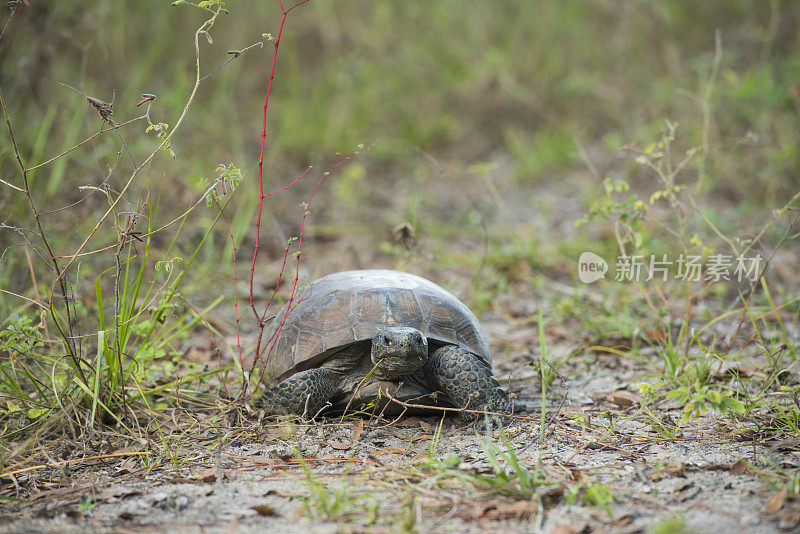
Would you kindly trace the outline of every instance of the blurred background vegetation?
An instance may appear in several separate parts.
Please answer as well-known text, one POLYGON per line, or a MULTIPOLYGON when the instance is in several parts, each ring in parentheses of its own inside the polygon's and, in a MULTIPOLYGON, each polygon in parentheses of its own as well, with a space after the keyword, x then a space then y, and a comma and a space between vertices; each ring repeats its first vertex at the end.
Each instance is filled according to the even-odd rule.
MULTIPOLYGON (((581 166, 576 147, 615 149, 626 143, 655 137, 666 118, 680 125, 686 145, 704 144, 702 99, 709 90, 708 188, 756 206, 786 199, 798 183, 798 108, 800 104, 800 45, 797 32, 800 9, 794 1, 765 2, 558 2, 467 5, 457 1, 384 3, 363 1, 313 2, 296 11, 288 23, 279 60, 269 136, 269 182, 278 185, 299 168, 336 152, 350 152, 360 143, 380 140, 371 157, 374 175, 412 167, 411 147, 419 147, 448 161, 476 162, 509 153, 519 181, 545 181, 581 166), (717 29, 721 32, 722 54, 718 75, 710 90, 717 29)), ((117 120, 134 116, 140 92, 153 92, 158 98, 152 115, 170 123, 193 84, 192 32, 203 13, 174 7, 163 1, 126 2, 105 0, 90 4, 32 2, 9 27, 0 50, 4 87, 23 153, 32 163, 72 145, 97 126, 97 117, 79 96, 58 83, 65 82, 108 102, 115 93, 117 120)), ((203 84, 189 123, 174 144, 179 162, 158 167, 172 192, 191 191, 196 177, 209 175, 218 162, 234 161, 254 177, 263 98, 271 46, 244 55, 203 84)), ((279 11, 271 2, 228 2, 229 13, 214 27, 214 48, 202 43, 205 72, 224 61, 226 49, 240 49, 277 30, 279 11)), ((71 183, 89 183, 103 173, 104 158, 117 150, 117 140, 108 136, 79 157, 59 162, 33 176, 45 204, 79 195, 71 183)), ((15 170, 9 143, 2 143, 2 177, 13 177, 15 170)), ((14 195, 3 194, 2 206, 7 222, 19 213, 14 195)), ((145 136, 132 136, 131 149, 149 146, 145 136)))
MULTIPOLYGON (((611 254, 617 246, 609 227, 574 229, 574 223, 604 196, 604 178, 621 179, 647 196, 653 191, 653 174, 625 152, 639 153, 662 136, 667 121, 678 126, 673 153, 700 148, 676 183, 689 184, 710 218, 727 233, 752 236, 800 187, 800 27, 800 4, 792 0, 703 2, 673 0, 468 3, 454 0, 390 2, 314 0, 291 13, 282 40, 270 108, 264 174, 266 191, 286 185, 309 164, 321 169, 363 144, 378 143, 328 182, 316 202, 308 252, 313 275, 344 267, 436 263, 474 273, 488 264, 469 299, 480 311, 492 306, 515 279, 542 286, 537 270, 571 284, 577 253, 588 247, 611 254), (424 247, 416 260, 388 242, 391 227, 404 222, 412 222, 424 247), (368 237, 342 248, 357 260, 314 252, 314 246, 343 233, 368 237), (460 205, 446 195, 456 184, 467 193, 460 205), (557 192, 563 199, 554 203, 547 192, 557 192)), ((45 161, 97 131, 102 121, 82 97, 61 82, 113 104, 117 122, 138 116, 140 93, 154 93, 151 120, 173 126, 194 83, 193 34, 207 13, 155 0, 31 3, 20 8, 0 43, 0 82, 22 156, 28 166, 45 161)), ((262 108, 273 48, 263 34, 277 34, 281 13, 276 3, 230 1, 211 32, 214 44, 201 40, 201 73, 209 73, 229 57, 226 52, 264 41, 203 82, 186 122, 171 143, 176 161, 164 150, 144 171, 126 196, 132 211, 145 190, 162 191, 157 217, 162 224, 186 210, 216 175, 217 165, 234 163, 246 177, 228 210, 244 263, 252 246, 262 108)), ((41 212, 68 206, 87 195, 81 186, 102 184, 120 149, 120 138, 111 132, 28 176, 41 212)), ((33 297, 28 261, 19 246, 34 225, 25 197, 2 185, 0 189, 0 223, 13 228, 0 230, 0 287, 33 297)), ((184 285, 185 294, 229 292, 232 249, 224 227, 216 227, 184 285)), ((57 255, 71 254, 109 205, 104 195, 95 194, 76 207, 43 215, 57 255)), ((303 203, 316 180, 315 176, 265 207, 268 237, 263 262, 279 261, 287 237, 296 234, 303 203)), ((96 315, 95 276, 114 266, 113 256, 88 256, 70 272, 86 315, 96 315)), ((175 243, 177 254, 188 257, 218 213, 208 209, 192 212, 175 243)), ((159 141, 141 120, 120 130, 134 159, 140 161, 159 141)), ((6 133, 0 145, 0 178, 18 186, 21 179, 6 133)), ((648 252, 674 249, 673 237, 652 231, 635 244, 648 252)), ((6 323, 29 304, 0 293, 0 319, 6 323)), ((133 169, 125 151, 107 184, 118 191, 133 169)), ((598 334, 618 327, 629 309, 617 303, 606 310, 615 323, 591 323, 598 334)), ((90 249, 116 242, 109 222, 91 241, 90 249)), ((171 230, 153 236, 153 250, 163 251, 177 234, 171 230)), ((38 282, 45 293, 47 271, 43 263, 38 282)), ((581 311, 567 304, 563 314, 581 317, 581 311)), ((783 228, 771 228, 774 244, 783 228)))
MULTIPOLYGON (((588 1, 469 5, 447 0, 430 4, 416 2, 314 1, 293 13, 284 35, 271 114, 268 181, 276 185, 310 162, 379 139, 371 157, 372 175, 408 172, 413 163, 411 148, 416 146, 447 161, 475 163, 508 153, 520 181, 547 181, 582 166, 576 147, 615 149, 623 144, 655 137, 666 119, 680 124, 685 145, 703 145, 703 99, 712 74, 716 30, 721 32, 722 56, 710 95, 708 188, 756 206, 784 200, 798 183, 798 108, 800 104, 800 44, 798 40, 799 6, 791 0, 710 2, 588 1)), ((3 85, 24 156, 35 163, 73 144, 97 127, 97 115, 61 81, 109 102, 115 92, 117 120, 135 116, 140 92, 157 94, 153 115, 170 124, 193 84, 192 33, 203 13, 154 0, 135 3, 103 0, 89 4, 36 2, 21 11, 6 33, 1 50, 3 85)), ((188 124, 174 144, 179 162, 157 167, 173 193, 191 191, 196 177, 209 175, 218 163, 232 161, 254 177, 264 89, 272 50, 269 46, 246 54, 204 83, 188 124)), ((202 43, 204 73, 222 62, 228 49, 240 49, 277 30, 279 11, 272 2, 232 2, 214 30, 215 47, 202 43)), ((116 152, 118 140, 107 136, 77 157, 61 161, 33 176, 45 204, 79 195, 72 184, 90 183, 102 175, 108 154, 116 152)), ((2 177, 13 177, 15 170, 9 143, 2 143, 2 177)), ((7 221, 20 214, 15 196, 4 193, 1 207, 7 221)), ((145 136, 129 136, 132 150, 150 146, 145 136)))
MULTIPOLYGON (((364 181, 411 176, 419 160, 415 146, 463 173, 507 156, 514 177, 522 184, 551 182, 587 168, 582 153, 594 161, 597 187, 618 147, 655 139, 667 119, 679 125, 682 147, 701 145, 707 149, 695 162, 705 192, 748 208, 778 207, 797 189, 799 172, 800 44, 798 40, 799 6, 790 0, 713 2, 589 1, 466 5, 459 1, 382 3, 314 1, 293 13, 284 36, 272 101, 265 177, 268 189, 286 183, 306 165, 329 161, 334 153, 350 153, 358 144, 379 141, 368 158, 358 163, 338 192, 345 196, 364 181), (721 56, 715 71, 715 34, 721 32, 721 56)), ((108 102, 114 95, 117 121, 137 116, 136 102, 143 91, 157 94, 152 120, 173 124, 194 81, 191 32, 202 20, 202 12, 159 1, 126 2, 103 0, 89 4, 36 2, 21 11, 6 32, 0 51, 2 82, 25 163, 37 163, 80 141, 100 125, 97 115, 80 96, 58 83, 67 83, 108 102)), ((260 134, 261 109, 272 49, 253 49, 204 82, 186 125, 172 144, 178 159, 173 165, 165 152, 137 190, 163 182, 168 198, 161 210, 180 212, 219 163, 233 162, 246 173, 248 191, 253 191, 260 134)), ((57 208, 83 197, 78 186, 101 182, 120 143, 110 134, 79 152, 31 174, 40 205, 57 208)), ((224 62, 227 49, 240 49, 277 32, 280 10, 270 2, 228 2, 229 11, 213 29, 215 46, 201 44, 203 73, 224 62)), ((0 199, 3 223, 26 226, 27 204, 6 189, 0 199)), ((84 210, 50 219, 65 234, 84 235, 93 222, 84 210)), ((242 195, 234 201, 237 236, 251 225, 256 196, 242 195)), ((125 133, 133 154, 141 154, 154 144, 140 123, 125 133)), ((0 282, 17 288, 25 266, 6 256, 0 282)), ((0 176, 13 182, 16 171, 9 142, 0 144, 0 176)), ((120 185, 130 164, 123 159, 110 186, 120 185)), ((96 199, 87 206, 92 215, 105 209, 104 200, 96 199)), ((12 232, 0 232, 3 248, 16 242, 12 232)), ((290 215, 283 205, 271 207, 278 221, 290 215)), ((625 178, 647 180, 629 164, 625 178)), ((576 193, 588 204, 598 189, 576 193)), ((363 194, 356 203, 377 200, 363 194)))

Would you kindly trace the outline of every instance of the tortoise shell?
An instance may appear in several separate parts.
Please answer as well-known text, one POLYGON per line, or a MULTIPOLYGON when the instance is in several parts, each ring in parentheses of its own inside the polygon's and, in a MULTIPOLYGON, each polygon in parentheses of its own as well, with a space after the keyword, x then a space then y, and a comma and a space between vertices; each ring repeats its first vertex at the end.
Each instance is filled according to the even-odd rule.
POLYGON ((487 337, 476 316, 450 292, 423 278, 409 273, 387 270, 356 270, 335 273, 317 280, 296 295, 294 300, 278 312, 267 335, 268 347, 274 343, 268 354, 263 380, 268 385, 273 385, 298 372, 316 367, 340 350, 352 344, 369 340, 385 327, 400 326, 412 327, 421 331, 431 345, 455 344, 475 354, 491 368, 491 353, 487 337))

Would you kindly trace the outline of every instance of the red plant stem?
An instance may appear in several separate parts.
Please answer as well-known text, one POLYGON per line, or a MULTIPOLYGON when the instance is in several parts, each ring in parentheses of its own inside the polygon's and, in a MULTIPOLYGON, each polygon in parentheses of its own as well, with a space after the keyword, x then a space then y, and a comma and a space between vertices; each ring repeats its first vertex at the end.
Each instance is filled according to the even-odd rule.
MULTIPOLYGON (((277 294, 280 286, 281 279, 284 273, 288 257, 288 254, 291 247, 291 242, 285 248, 282 266, 278 276, 277 282, 259 323, 258 334, 256 344, 257 347, 254 358, 249 371, 251 375, 258 361, 258 349, 261 345, 265 326, 264 319, 270 306, 277 294)), ((268 340, 272 342, 272 337, 268 340)))
MULTIPOLYGON (((267 110, 276 68, 278 49, 287 17, 296 8, 309 2, 311 0, 301 0, 288 9, 284 8, 282 0, 278 0, 282 16, 275 43, 269 78, 263 107, 261 144, 258 164, 259 174, 259 202, 256 220, 256 231, 254 249, 250 267, 249 290, 250 309, 258 322, 258 335, 253 363, 250 370, 252 372, 260 357, 264 331, 266 325, 265 318, 279 290, 288 260, 288 254, 291 247, 291 241, 287 244, 281 269, 273 292, 262 314, 256 309, 254 294, 254 273, 260 245, 260 230, 264 201, 269 196, 290 188, 309 172, 311 167, 307 168, 289 184, 269 193, 264 194, 263 164, 266 142, 267 110)), ((342 159, 327 169, 320 178, 310 194, 306 203, 301 223, 296 254, 295 271, 291 293, 284 313, 277 328, 273 332, 268 341, 265 363, 261 370, 261 378, 266 370, 266 364, 280 332, 292 308, 296 296, 299 277, 300 258, 304 236, 305 223, 310 210, 310 206, 315 194, 324 180, 333 170, 367 150, 371 149, 374 144, 342 159)), ((239 347, 239 357, 241 363, 241 343, 239 337, 239 323, 238 304, 235 296, 237 343, 239 347)), ((234 256, 234 286, 237 277, 234 256)), ((246 397, 247 383, 241 393, 246 397)), ((229 234, 233 237, 228 223, 229 234)))
MULTIPOLYGON (((331 166, 321 176, 306 201, 298 238, 298 248, 296 252, 295 270, 291 293, 277 328, 276 327, 267 343, 266 354, 259 378, 260 383, 266 370, 266 365, 280 333, 291 310, 296 295, 299 278, 299 271, 305 225, 313 199, 318 189, 327 176, 335 169, 373 147, 375 142, 364 149, 355 152, 331 166)), ((259 359, 261 351, 261 342, 265 325, 262 320, 266 315, 268 307, 262 316, 258 341, 256 347, 253 367, 259 359)), ((283 275, 289 248, 287 247, 279 279, 283 275)), ((272 302, 278 290, 278 283, 269 302, 272 302)))
POLYGON ((311 0, 303 0, 297 3, 287 10, 284 8, 282 0, 278 0, 280 8, 282 13, 282 17, 275 42, 273 56, 263 109, 262 126, 262 133, 258 165, 259 171, 259 205, 257 214, 255 243, 250 272, 249 289, 249 294, 250 306, 257 320, 259 315, 255 307, 254 298, 254 274, 256 261, 259 249, 261 220, 264 200, 268 195, 264 195, 263 174, 263 161, 265 149, 266 130, 267 120, 267 111, 272 84, 274 80, 279 45, 286 20, 290 12, 296 8, 309 2, 311 0))

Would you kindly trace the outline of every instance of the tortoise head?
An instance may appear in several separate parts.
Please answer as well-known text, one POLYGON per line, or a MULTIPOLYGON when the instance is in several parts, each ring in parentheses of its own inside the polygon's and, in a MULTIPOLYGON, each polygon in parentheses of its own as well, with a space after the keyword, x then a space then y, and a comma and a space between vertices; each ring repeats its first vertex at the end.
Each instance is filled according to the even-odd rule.
POLYGON ((428 360, 428 344, 424 335, 418 329, 407 327, 390 327, 382 330, 373 337, 371 351, 371 360, 376 367, 373 373, 375 377, 381 380, 393 380, 414 372, 428 360))

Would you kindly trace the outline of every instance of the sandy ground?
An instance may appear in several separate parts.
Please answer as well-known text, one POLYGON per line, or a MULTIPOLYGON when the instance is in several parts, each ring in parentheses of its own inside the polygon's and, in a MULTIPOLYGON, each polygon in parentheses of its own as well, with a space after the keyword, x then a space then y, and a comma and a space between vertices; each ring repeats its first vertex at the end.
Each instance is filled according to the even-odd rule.
MULTIPOLYGON (((551 419, 560 400, 569 393, 562 409, 547 429, 546 442, 540 447, 538 422, 514 421, 506 427, 507 439, 522 463, 543 475, 533 500, 504 496, 426 467, 428 460, 458 457, 451 469, 472 475, 493 474, 485 451, 486 429, 459 425, 445 418, 437 439, 439 416, 405 417, 395 421, 327 418, 313 424, 266 424, 246 441, 233 441, 216 450, 214 435, 209 435, 209 446, 197 448, 195 458, 147 472, 131 459, 86 465, 52 475, 54 490, 28 496, 26 505, 9 504, 0 532, 103 531, 240 532, 281 531, 285 532, 402 531, 405 521, 408 530, 452 532, 488 530, 506 532, 647 532, 659 521, 672 515, 681 516, 693 533, 742 528, 752 533, 795 529, 800 515, 799 503, 786 502, 776 514, 764 503, 774 494, 762 472, 778 466, 797 468, 796 443, 752 441, 742 423, 709 415, 690 421, 670 439, 657 432, 640 406, 634 386, 648 368, 631 360, 604 357, 591 361, 572 359, 560 369, 569 387, 568 392, 556 381, 549 402, 551 419), (578 497, 568 505, 570 492, 583 484, 604 484, 614 494, 610 514, 578 497), (328 497, 341 490, 344 504, 329 519, 312 503, 310 513, 303 505, 304 497, 315 496, 315 483, 326 487, 328 497), (314 482, 310 482, 297 457, 302 456, 314 482)), ((537 417, 539 383, 531 374, 509 382, 520 403, 528 404, 528 416, 537 417)), ((678 420, 680 407, 664 404, 650 409, 663 422, 678 420)), ((525 363, 498 356, 498 374, 525 363)), ((503 451, 507 448, 497 429, 489 436, 503 451)), ((555 345, 551 354, 569 350, 569 345, 555 345)), ((531 326, 511 328, 518 334, 531 326)))

